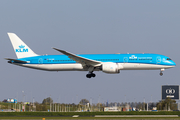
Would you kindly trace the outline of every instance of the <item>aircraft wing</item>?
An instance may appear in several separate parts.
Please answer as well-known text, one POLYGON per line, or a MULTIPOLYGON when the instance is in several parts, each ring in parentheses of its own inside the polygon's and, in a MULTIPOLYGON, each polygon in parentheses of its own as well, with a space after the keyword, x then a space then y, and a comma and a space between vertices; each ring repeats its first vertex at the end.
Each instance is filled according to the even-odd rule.
POLYGON ((18 60, 14 59, 5 58, 6 60, 10 60, 11 63, 15 62, 20 63, 27 63, 27 61, 18 60))
POLYGON ((65 55, 66 55, 71 59, 77 62, 82 64, 84 67, 84 65, 96 67, 96 66, 100 66, 101 64, 101 62, 99 61, 97 61, 83 57, 79 56, 69 52, 55 48, 52 48, 64 54, 65 55))

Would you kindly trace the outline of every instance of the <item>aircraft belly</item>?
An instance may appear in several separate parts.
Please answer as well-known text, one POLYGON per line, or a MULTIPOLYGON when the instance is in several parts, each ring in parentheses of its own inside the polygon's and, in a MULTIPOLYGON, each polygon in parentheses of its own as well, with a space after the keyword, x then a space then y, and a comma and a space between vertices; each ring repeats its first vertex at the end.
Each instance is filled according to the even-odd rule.
POLYGON ((123 70, 153 70, 160 69, 165 68, 163 69, 172 68, 172 66, 159 65, 155 64, 146 64, 132 63, 123 63, 121 64, 123 67, 122 71, 123 70))
POLYGON ((37 69, 51 71, 83 71, 84 70, 81 64, 22 64, 23 67, 27 67, 37 69))

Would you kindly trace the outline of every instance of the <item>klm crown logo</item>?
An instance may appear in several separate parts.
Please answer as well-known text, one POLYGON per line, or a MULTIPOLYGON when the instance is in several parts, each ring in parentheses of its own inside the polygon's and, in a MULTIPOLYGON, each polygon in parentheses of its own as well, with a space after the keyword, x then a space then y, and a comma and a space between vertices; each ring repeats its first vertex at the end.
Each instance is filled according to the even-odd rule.
POLYGON ((132 56, 128 58, 132 59, 136 59, 138 58, 134 55, 133 54, 132 56))
POLYGON ((19 48, 20 49, 15 49, 17 53, 18 52, 28 52, 28 50, 27 48, 26 50, 24 45, 20 45, 19 48))
POLYGON ((21 49, 25 47, 25 46, 22 45, 18 47, 21 49))

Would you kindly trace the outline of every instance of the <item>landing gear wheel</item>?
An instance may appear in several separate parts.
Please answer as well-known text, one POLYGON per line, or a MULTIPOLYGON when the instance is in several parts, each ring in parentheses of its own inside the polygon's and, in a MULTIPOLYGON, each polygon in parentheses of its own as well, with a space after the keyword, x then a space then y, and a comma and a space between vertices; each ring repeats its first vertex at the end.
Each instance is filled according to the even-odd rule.
POLYGON ((89 78, 97 76, 93 73, 89 74, 87 74, 86 77, 89 78))
POLYGON ((91 74, 87 74, 86 76, 87 78, 91 78, 91 74))
POLYGON ((93 77, 97 76, 93 73, 90 75, 93 77))
POLYGON ((164 74, 161 72, 160 75, 161 76, 164 74))

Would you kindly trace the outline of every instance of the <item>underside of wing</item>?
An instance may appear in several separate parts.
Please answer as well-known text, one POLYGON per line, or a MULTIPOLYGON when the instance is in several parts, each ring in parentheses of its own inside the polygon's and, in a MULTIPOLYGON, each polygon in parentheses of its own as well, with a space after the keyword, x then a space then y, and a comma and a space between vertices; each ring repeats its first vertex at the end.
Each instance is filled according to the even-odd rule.
POLYGON ((27 63, 27 61, 18 60, 14 59, 6 58, 5 59, 10 61, 7 62, 12 63, 27 63))
POLYGON ((52 48, 62 53, 67 56, 71 59, 77 62, 82 64, 83 66, 87 65, 85 66, 93 66, 94 67, 102 65, 101 64, 101 62, 99 61, 97 61, 83 57, 79 56, 69 52, 55 48, 52 48))

